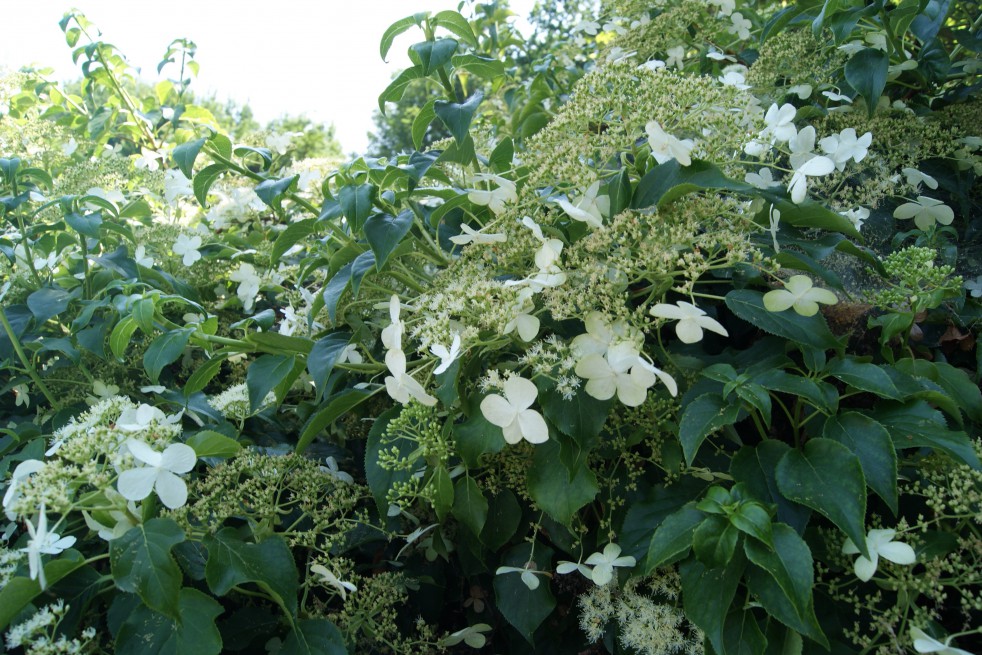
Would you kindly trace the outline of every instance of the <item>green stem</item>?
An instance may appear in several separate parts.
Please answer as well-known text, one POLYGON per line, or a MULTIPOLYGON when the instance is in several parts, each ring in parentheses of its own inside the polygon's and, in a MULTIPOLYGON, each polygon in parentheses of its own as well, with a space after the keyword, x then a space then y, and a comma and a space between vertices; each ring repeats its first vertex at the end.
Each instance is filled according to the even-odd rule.
POLYGON ((3 310, 0 308, 0 321, 18 357, 25 368, 26 372, 53 408, 59 407, 59 403, 55 399, 38 374, 33 364, 28 358, 17 335, 16 335, 3 310))

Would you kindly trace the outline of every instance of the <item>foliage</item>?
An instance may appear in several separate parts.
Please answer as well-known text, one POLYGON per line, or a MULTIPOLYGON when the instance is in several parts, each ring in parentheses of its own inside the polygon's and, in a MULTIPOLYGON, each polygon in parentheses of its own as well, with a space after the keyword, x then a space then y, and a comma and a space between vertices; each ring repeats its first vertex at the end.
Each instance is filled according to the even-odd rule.
POLYGON ((502 3, 406 17, 382 33, 380 55, 404 32, 419 35, 406 68, 380 93, 380 106, 420 99, 401 151, 334 164, 301 122, 282 121, 266 134, 242 134, 190 95, 194 47, 184 39, 171 43, 151 95, 132 80, 125 59, 77 12, 61 24, 84 77, 76 93, 59 88, 31 70, 0 80, 1 384, 0 472, 5 476, 6 543, 0 550, 0 623, 11 651, 40 652, 546 652, 673 653, 956 652, 979 638, 982 481, 979 253, 982 128, 978 103, 980 26, 973 2, 784 3, 611 0, 593 14, 576 2, 538 16, 550 34, 523 42, 502 3), (446 136, 423 148, 431 124, 446 136))

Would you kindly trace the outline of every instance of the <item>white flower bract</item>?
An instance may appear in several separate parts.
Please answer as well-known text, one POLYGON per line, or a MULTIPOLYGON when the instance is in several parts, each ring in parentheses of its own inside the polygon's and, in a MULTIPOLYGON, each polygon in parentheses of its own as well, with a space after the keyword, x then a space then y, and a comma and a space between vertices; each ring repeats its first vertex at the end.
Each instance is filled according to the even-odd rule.
POLYGON ((534 383, 524 378, 513 376, 505 381, 503 387, 504 396, 492 394, 484 398, 480 406, 483 415, 492 424, 502 428, 505 441, 510 444, 516 444, 523 439, 534 444, 543 443, 549 439, 548 427, 540 413, 530 408, 537 398, 538 391, 534 383))

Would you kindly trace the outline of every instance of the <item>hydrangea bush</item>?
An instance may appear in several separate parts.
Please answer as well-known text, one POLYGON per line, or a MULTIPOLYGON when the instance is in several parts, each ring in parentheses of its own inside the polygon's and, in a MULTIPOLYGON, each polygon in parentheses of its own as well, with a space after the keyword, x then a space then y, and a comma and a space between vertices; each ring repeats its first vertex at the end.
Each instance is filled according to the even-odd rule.
POLYGON ((0 551, 0 624, 8 651, 29 653, 738 653, 967 653, 982 642, 982 394, 980 390, 982 109, 979 5, 966 1, 752 3, 739 0, 607 0, 592 13, 556 12, 567 33, 547 47, 517 35, 504 2, 409 16, 381 36, 383 59, 400 33, 416 34, 411 63, 379 96, 381 111, 418 86, 433 92, 411 122, 415 150, 339 163, 293 157, 290 133, 268 133, 243 142, 186 92, 197 69, 193 43, 170 43, 153 86, 139 86, 127 61, 80 13, 60 23, 84 78, 72 91, 29 69, 0 77, 0 364, 4 530, 0 551), (420 151, 431 125, 451 135, 420 151))

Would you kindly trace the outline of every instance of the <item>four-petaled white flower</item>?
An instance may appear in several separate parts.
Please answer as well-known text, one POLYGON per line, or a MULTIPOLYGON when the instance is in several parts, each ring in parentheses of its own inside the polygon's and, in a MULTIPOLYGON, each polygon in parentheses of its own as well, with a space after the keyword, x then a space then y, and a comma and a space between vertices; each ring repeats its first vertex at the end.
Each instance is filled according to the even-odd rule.
POLYGON ((765 129, 760 134, 761 139, 770 137, 772 144, 776 142, 783 143, 788 141, 796 135, 797 130, 793 122, 796 114, 796 108, 788 102, 780 107, 775 102, 766 112, 764 119, 765 125, 765 129))
POLYGON ((608 543, 603 552, 592 553, 584 564, 593 566, 591 578, 596 585, 603 586, 609 583, 613 578, 614 567, 632 567, 636 565, 636 559, 632 556, 621 556, 621 547, 614 543, 608 543))
POLYGON ((357 586, 350 582, 340 580, 334 573, 321 564, 315 564, 311 566, 311 572, 319 576, 321 581, 338 590, 343 600, 346 600, 347 592, 353 592, 357 591, 357 586))
POLYGON ((86 397, 86 401, 90 406, 95 405, 104 400, 118 394, 120 390, 118 386, 113 384, 108 385, 100 379, 94 379, 92 385, 93 393, 86 397))
POLYGON ((295 132, 286 132, 281 134, 271 133, 265 138, 265 145, 272 150, 280 155, 285 155, 293 138, 299 134, 295 132))
POLYGON ((166 415, 162 410, 142 402, 137 408, 126 407, 115 422, 115 428, 129 432, 136 432, 148 429, 153 422, 173 424, 179 421, 183 412, 173 415, 166 415))
POLYGON ((134 439, 128 439, 125 445, 136 460, 145 465, 123 471, 119 476, 117 486, 121 495, 128 500, 138 501, 145 499, 154 490, 163 504, 171 510, 182 506, 186 503, 188 492, 186 483, 179 475, 190 471, 195 465, 197 458, 195 451, 185 444, 177 443, 167 446, 163 452, 158 452, 145 443, 134 439))
POLYGON ((190 266, 202 258, 201 254, 198 250, 202 244, 202 240, 200 236, 196 235, 190 237, 183 233, 178 236, 176 242, 171 246, 174 254, 182 256, 182 261, 185 266, 190 266))
POLYGON ((773 312, 779 312, 792 308, 801 316, 814 316, 819 310, 818 303, 827 304, 835 304, 838 300, 834 293, 826 289, 814 287, 811 279, 804 275, 794 275, 784 284, 785 288, 770 291, 763 296, 763 304, 766 310, 773 312))
POLYGON ((732 25, 728 29, 729 32, 737 35, 739 39, 747 40, 750 36, 750 31, 752 24, 750 20, 743 17, 743 15, 739 12, 735 12, 730 15, 732 25))
POLYGON ((509 573, 520 573, 522 582, 531 590, 537 589, 540 583, 536 575, 539 572, 532 568, 533 564, 529 563, 524 567, 501 566, 496 569, 495 574, 498 575, 509 573))
POLYGON ((384 379, 387 391, 392 398, 398 402, 406 405, 412 397, 425 406, 433 406, 438 402, 436 398, 428 394, 420 383, 407 373, 405 353, 400 349, 389 349, 385 356, 386 365, 392 374, 384 379))
POLYGON ((46 580, 43 566, 41 559, 41 554, 57 555, 74 544, 76 540, 75 536, 61 537, 58 533, 48 532, 47 525, 46 509, 43 502, 40 509, 37 528, 28 519, 26 526, 30 537, 26 547, 19 550, 28 554, 30 579, 37 579, 42 590, 46 589, 46 580))
POLYGON ((906 167, 901 169, 905 177, 907 183, 917 189, 921 183, 933 190, 938 188, 938 183, 935 178, 911 167, 906 167))
POLYGON ((434 369, 433 373, 437 375, 446 371, 460 355, 461 349, 461 343, 460 334, 456 333, 453 337, 452 343, 449 349, 440 344, 431 345, 430 349, 431 353, 440 359, 440 364, 434 369))
POLYGON ((534 382, 514 375, 503 383, 504 396, 491 394, 484 398, 480 406, 483 415, 491 423, 502 428, 505 441, 509 444, 517 444, 523 439, 534 444, 544 443, 549 437, 548 428, 541 414, 535 410, 529 409, 536 399, 538 392, 534 382))
POLYGON ((672 68, 677 68, 681 69, 683 67, 686 51, 686 47, 684 44, 680 44, 668 49, 666 63, 667 67, 672 68))
POLYGON ((787 142, 790 150, 790 155, 789 160, 793 169, 798 169, 801 165, 817 156, 814 152, 816 136, 816 132, 814 126, 808 125, 801 130, 787 142))
POLYGON ((968 280, 963 283, 963 287, 968 291, 973 298, 982 298, 982 275, 978 275, 975 280, 968 280))
POLYGON ((135 168, 145 168, 151 172, 159 170, 161 161, 165 160, 165 154, 142 147, 141 150, 141 154, 134 162, 135 168))
POLYGON ((674 305, 659 303, 650 308, 649 313, 655 317, 679 321, 676 325, 676 334, 683 343, 689 344, 699 342, 703 337, 703 328, 724 336, 728 336, 727 332, 721 324, 695 305, 685 301, 679 301, 674 305))
POLYGON ((574 220, 584 222, 594 228, 603 228, 604 215, 610 212, 610 201, 609 196, 598 196, 601 184, 599 180, 592 183, 578 200, 575 205, 563 198, 556 200, 562 209, 574 220))
POLYGON ((524 288, 518 294, 517 300, 512 306, 513 317, 508 322, 502 330, 502 334, 507 335, 516 330, 521 340, 530 341, 535 338, 539 330, 540 324, 539 318, 530 313, 536 309, 532 297, 535 291, 530 288, 524 288))
POLYGON ((834 162, 837 170, 842 171, 850 159, 857 163, 861 161, 867 156, 869 147, 872 141, 872 132, 867 132, 858 138, 854 128, 846 128, 838 134, 823 138, 819 143, 820 147, 834 162))
POLYGON ((583 32, 594 37, 602 27, 599 22, 588 19, 582 20, 574 26, 571 31, 572 33, 583 32))
POLYGON ((479 230, 475 230, 466 224, 460 224, 462 234, 450 237, 450 241, 458 245, 466 245, 470 243, 477 245, 484 245, 494 243, 501 243, 507 240, 506 234, 500 233, 485 233, 479 230))
POLYGON ((138 245, 134 254, 134 260, 137 264, 146 268, 152 268, 154 264, 154 259, 147 255, 145 245, 138 245))
POLYGON ((325 457, 325 465, 319 467, 320 471, 342 482, 349 484, 354 482, 353 476, 346 472, 340 470, 336 459, 332 456, 325 457))
POLYGON ((381 333, 381 339, 384 346, 388 349, 402 350, 402 337, 404 330, 404 323, 400 320, 401 304, 398 295, 393 294, 388 305, 390 318, 390 324, 384 328, 381 333))
MULTIPOLYGON (((859 579, 865 582, 870 580, 876 571, 879 557, 886 559, 897 564, 908 565, 915 563, 916 557, 914 550, 909 545, 894 541, 896 530, 892 529, 872 529, 868 532, 865 540, 871 559, 861 555, 857 559, 854 565, 854 572, 859 579)), ((859 548, 848 538, 842 548, 842 554, 860 554, 859 548)))
POLYGON ((950 645, 952 638, 951 636, 947 637, 944 642, 939 641, 931 637, 918 627, 912 625, 910 632, 914 649, 919 653, 934 653, 938 655, 972 655, 972 653, 955 647, 950 645))
POLYGON ((493 181, 498 187, 492 191, 482 190, 471 190, 468 194, 468 199, 475 204, 489 207, 492 212, 497 215, 504 211, 506 204, 517 201, 516 184, 508 179, 492 174, 478 174, 471 178, 475 181, 493 181))
POLYGON ((660 165, 675 158, 683 166, 689 166, 691 162, 691 152, 694 147, 694 142, 690 139, 681 140, 671 134, 667 133, 657 121, 649 121, 645 127, 652 155, 660 165))
MULTIPOLYGON (((462 642, 471 647, 477 649, 483 648, 487 641, 483 633, 492 631, 492 627, 484 623, 480 623, 475 625, 453 632, 439 642, 441 646, 448 647, 456 645, 462 642)), ((467 600, 474 601, 473 597, 467 600)), ((473 603, 476 610, 477 604, 473 603)), ((468 605, 465 601, 465 607, 468 605)))
POLYGON ((919 195, 916 201, 902 204, 895 209, 893 216, 901 220, 913 218, 917 227, 924 231, 928 231, 937 223, 944 225, 950 225, 955 217, 952 209, 941 201, 936 199, 919 195))
POLYGON ((839 213, 850 220, 850 221, 857 230, 860 230, 865 220, 869 217, 870 213, 868 209, 861 207, 853 208, 839 213))
POLYGON ((252 264, 248 263, 241 263, 239 267, 229 275, 229 280, 235 282, 239 283, 236 294, 243 305, 243 310, 247 313, 251 313, 253 309, 255 300, 260 290, 262 281, 260 276, 252 264))
POLYGON ((632 343, 621 341, 610 346, 605 356, 595 353, 589 354, 578 361, 575 370, 576 375, 587 380, 585 391, 591 396, 599 400, 608 400, 616 394, 619 401, 626 406, 633 407, 641 405, 645 400, 648 388, 654 385, 657 379, 654 372, 641 364, 642 359, 638 350, 632 343))
POLYGON ((61 148, 62 152, 66 157, 70 157, 78 148, 78 143, 72 136, 67 143, 63 144, 61 148))
POLYGON ((822 156, 817 156, 804 163, 794 171, 788 186, 788 190, 790 194, 792 202, 799 204, 804 201, 807 191, 807 178, 823 176, 832 172, 835 168, 835 164, 829 158, 822 156))

